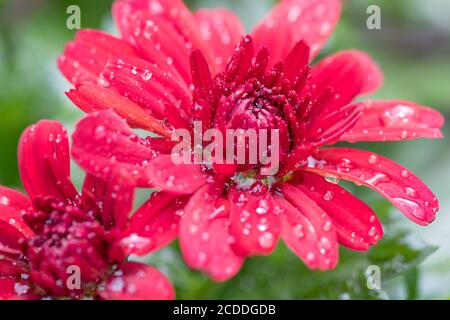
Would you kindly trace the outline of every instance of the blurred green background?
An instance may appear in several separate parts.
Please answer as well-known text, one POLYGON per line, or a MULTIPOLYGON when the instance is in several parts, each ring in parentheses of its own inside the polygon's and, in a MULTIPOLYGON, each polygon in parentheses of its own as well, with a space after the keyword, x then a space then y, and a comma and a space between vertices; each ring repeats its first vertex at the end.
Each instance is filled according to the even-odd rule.
MULTIPOLYGON (((357 299, 395 298, 400 299, 450 299, 450 147, 449 139, 439 141, 423 140, 394 143, 380 143, 362 144, 362 148, 370 149, 396 160, 415 172, 435 191, 441 203, 441 209, 436 220, 430 227, 416 227, 377 195, 362 188, 349 187, 368 202, 383 219, 386 235, 379 246, 366 253, 358 253, 342 250, 340 265, 335 271, 324 273, 310 271, 281 244, 271 257, 249 259, 239 276, 226 283, 216 284, 200 274, 189 270, 182 261, 176 244, 147 258, 169 275, 176 285, 178 298, 204 299, 225 298, 273 299, 312 298, 357 299), (373 264, 381 266, 382 290, 368 290, 364 273, 367 267, 373 264)), ((71 130, 75 122, 82 114, 65 98, 64 93, 70 86, 59 73, 56 67, 56 60, 65 43, 74 38, 74 32, 66 29, 66 8, 74 3, 81 7, 82 28, 99 28, 115 32, 110 13, 111 0, 0 0, 0 184, 20 188, 16 162, 16 148, 19 137, 24 128, 42 118, 59 119, 71 130)), ((409 99, 438 109, 447 117, 450 111, 450 0, 347 0, 341 22, 322 54, 327 54, 344 48, 355 48, 367 51, 378 61, 385 73, 386 83, 375 97, 409 99), (372 4, 380 5, 382 15, 382 30, 369 31, 366 27, 367 7, 372 4)), ((276 2, 271 0, 246 1, 232 0, 187 0, 191 8, 225 6, 231 8, 241 16, 248 30, 276 2)), ((74 174, 77 181, 82 179, 80 172, 74 174)), ((446 136, 449 130, 448 124, 445 129, 446 136)))

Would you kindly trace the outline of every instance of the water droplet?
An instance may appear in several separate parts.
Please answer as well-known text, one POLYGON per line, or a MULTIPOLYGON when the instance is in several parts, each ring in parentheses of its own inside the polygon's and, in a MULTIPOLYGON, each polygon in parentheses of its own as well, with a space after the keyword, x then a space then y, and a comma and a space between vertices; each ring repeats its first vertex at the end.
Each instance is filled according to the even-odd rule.
POLYGON ((323 226, 323 231, 328 232, 331 230, 332 226, 332 225, 331 221, 326 221, 323 226))
POLYGON ((293 231, 295 235, 298 239, 300 239, 304 237, 303 225, 299 224, 297 224, 293 229, 293 231))
POLYGON ((145 70, 142 74, 141 76, 144 81, 147 81, 151 79, 153 75, 152 73, 147 70, 145 70))
POLYGON ((274 237, 272 233, 268 232, 264 232, 259 238, 258 241, 260 246, 265 249, 268 249, 272 247, 274 243, 274 237))
POLYGON ((417 191, 414 189, 410 187, 406 187, 405 190, 406 194, 411 197, 416 198, 417 196, 417 191))
POLYGON ((371 227, 368 232, 369 237, 374 237, 376 234, 376 229, 375 227, 371 227))
POLYGON ((5 196, 1 196, 0 199, 0 203, 1 205, 5 205, 6 206, 10 204, 10 199, 5 196))
POLYGON ((402 170, 401 172, 401 176, 404 178, 408 178, 409 176, 409 172, 406 170, 402 170))
POLYGON ((330 191, 326 191, 326 192, 323 197, 323 198, 325 201, 329 201, 333 200, 334 196, 332 192, 330 191))
POLYGON ((374 163, 375 165, 378 160, 378 157, 376 155, 373 155, 369 156, 368 162, 373 165, 374 163))
POLYGON ((307 252, 306 259, 307 261, 312 262, 314 259, 315 261, 315 254, 311 252, 309 252, 308 254, 307 252))

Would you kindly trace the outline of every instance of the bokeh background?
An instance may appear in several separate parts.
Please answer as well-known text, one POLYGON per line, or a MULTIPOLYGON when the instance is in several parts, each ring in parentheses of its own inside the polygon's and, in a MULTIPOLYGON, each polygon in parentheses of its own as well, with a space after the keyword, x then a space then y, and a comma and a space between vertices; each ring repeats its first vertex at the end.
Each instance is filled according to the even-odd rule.
MULTIPOLYGON (((178 299, 229 299, 233 298, 264 299, 446 299, 450 298, 450 141, 445 139, 440 141, 422 140, 394 143, 370 143, 361 146, 396 160, 415 172, 434 190, 441 202, 441 209, 435 222, 429 227, 416 227, 379 196, 362 188, 348 186, 371 205, 383 219, 386 235, 379 245, 366 253, 356 253, 342 249, 339 267, 333 271, 325 273, 310 271, 281 244, 271 257, 249 259, 239 275, 227 283, 216 284, 203 275, 188 269, 182 261, 176 244, 144 259, 157 265, 172 279, 177 288, 178 299), (364 273, 369 264, 381 267, 382 290, 368 290, 364 273)), ((65 98, 64 91, 70 87, 57 70, 56 60, 65 43, 74 37, 74 32, 66 29, 67 7, 73 4, 80 5, 82 28, 98 28, 115 32, 110 10, 112 0, 0 0, 0 184, 21 189, 16 160, 16 147, 20 134, 26 127, 42 118, 59 119, 71 130, 76 120, 83 115, 65 98)), ((347 48, 355 48, 367 51, 378 61, 386 75, 385 86, 373 97, 407 99, 439 109, 448 118, 450 109, 450 0, 347 0, 341 22, 321 55, 347 48), (372 4, 380 5, 382 15, 382 29, 371 31, 366 28, 367 7, 372 4)), ((245 1, 239 0, 186 0, 191 8, 224 6, 232 9, 239 14, 248 30, 262 17, 276 1, 272 0, 245 1)), ((82 179, 82 173, 74 166, 74 177, 79 183, 82 179)), ((443 129, 448 137, 449 124, 443 129)))

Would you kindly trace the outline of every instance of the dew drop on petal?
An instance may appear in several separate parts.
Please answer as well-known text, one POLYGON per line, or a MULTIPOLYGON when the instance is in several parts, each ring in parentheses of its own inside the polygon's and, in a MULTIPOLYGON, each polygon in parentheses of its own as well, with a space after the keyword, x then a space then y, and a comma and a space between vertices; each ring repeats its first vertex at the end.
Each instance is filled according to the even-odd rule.
POLYGON ((409 196, 415 198, 417 197, 417 191, 414 189, 410 187, 406 187, 405 189, 405 193, 409 196))
POLYGON ((401 172, 401 176, 404 178, 408 178, 409 176, 409 172, 406 170, 402 170, 401 172))
POLYGON ((332 225, 331 221, 326 221, 323 226, 323 231, 328 232, 331 230, 332 226, 332 225))
POLYGON ((323 197, 323 198, 325 201, 329 201, 333 200, 334 196, 332 192, 333 191, 326 191, 326 192, 323 197))
POLYGON ((258 239, 258 242, 261 247, 265 249, 268 249, 272 247, 274 243, 274 237, 272 233, 268 232, 264 232, 258 239))

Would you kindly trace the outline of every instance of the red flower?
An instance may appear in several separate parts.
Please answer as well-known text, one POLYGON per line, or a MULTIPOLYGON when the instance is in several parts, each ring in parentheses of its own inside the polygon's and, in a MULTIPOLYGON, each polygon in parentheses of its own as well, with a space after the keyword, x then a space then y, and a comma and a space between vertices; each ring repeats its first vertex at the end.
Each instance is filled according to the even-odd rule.
POLYGON ((144 240, 136 236, 125 238, 121 237, 128 224, 127 215, 130 209, 133 196, 133 188, 118 173, 107 182, 89 175, 85 178, 82 194, 78 193, 70 179, 69 147, 66 130, 57 122, 44 120, 27 129, 22 136, 19 146, 19 164, 22 181, 29 197, 8 188, 0 187, 0 299, 76 298, 127 299, 170 299, 174 297, 173 288, 167 279, 159 271, 144 264, 125 261, 126 255, 133 251, 124 252, 117 243, 125 242, 136 247, 144 240))
POLYGON ((185 260, 193 268, 205 271, 216 280, 225 280, 237 273, 245 256, 271 254, 280 237, 310 268, 323 270, 335 267, 338 260, 338 243, 355 250, 366 250, 383 236, 383 230, 373 210, 337 184, 339 178, 372 188, 387 198, 414 222, 424 225, 432 222, 438 209, 438 201, 428 187, 409 171, 388 159, 370 152, 347 148, 321 148, 339 141, 393 141, 417 138, 440 138, 443 118, 437 111, 406 101, 368 101, 351 104, 357 96, 375 91, 382 83, 382 73, 368 55, 355 50, 340 52, 308 66, 330 34, 340 16, 340 0, 284 0, 235 48, 243 32, 238 18, 224 9, 206 9, 192 14, 181 1, 128 0, 115 2, 113 13, 122 35, 120 39, 98 31, 86 30, 79 32, 75 41, 69 44, 59 62, 61 70, 76 87, 68 93, 69 98, 85 112, 95 112, 80 122, 74 135, 73 156, 91 174, 107 179, 117 170, 129 172, 129 178, 141 187, 154 187, 163 190, 153 196, 146 205, 151 215, 142 215, 131 224, 129 232, 155 239, 145 250, 157 248, 175 238, 177 233, 166 228, 179 220, 178 236, 185 260), (204 128, 233 129, 279 129, 281 169, 277 175, 266 177, 260 175, 261 166, 206 165, 174 165, 170 155, 174 143, 169 140, 174 129, 191 129, 194 120, 202 121, 204 128), (160 137, 138 138, 120 117, 126 119, 129 125, 158 133, 160 137))

